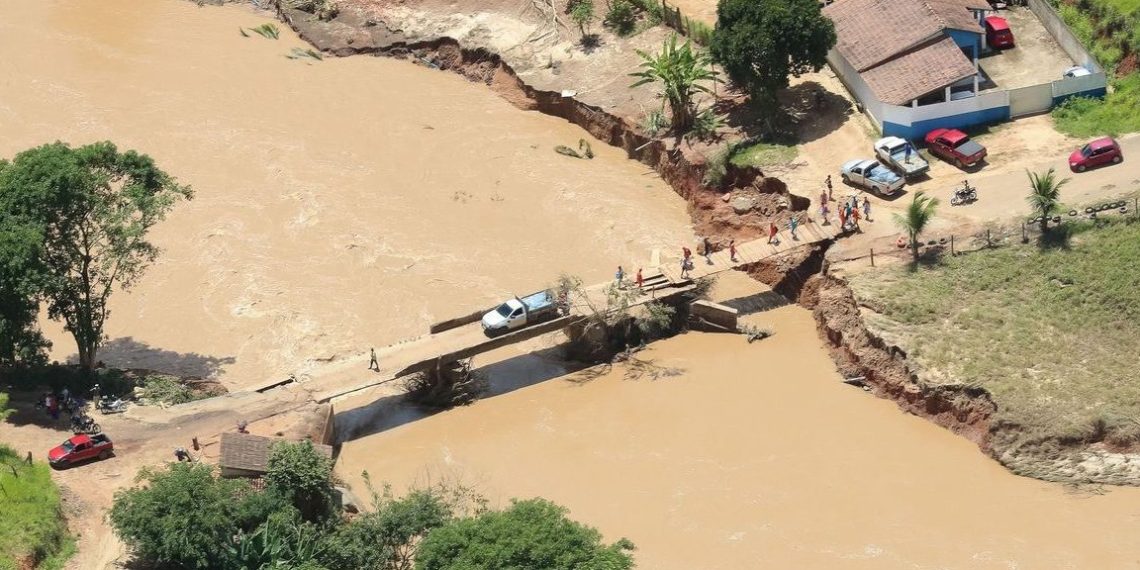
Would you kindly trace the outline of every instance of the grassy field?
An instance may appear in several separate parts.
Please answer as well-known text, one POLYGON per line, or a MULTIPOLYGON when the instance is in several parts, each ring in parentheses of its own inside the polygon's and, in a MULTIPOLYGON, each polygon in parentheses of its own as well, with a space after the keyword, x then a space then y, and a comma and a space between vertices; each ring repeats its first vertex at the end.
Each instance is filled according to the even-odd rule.
POLYGON ((51 479, 49 466, 41 461, 29 466, 10 448, 0 445, 0 551, 0 570, 14 570, 19 560, 32 553, 41 561, 38 568, 45 569, 62 568, 67 559, 74 552, 74 542, 68 534, 61 512, 59 492, 51 479))
POLYGON ((1135 73, 1115 82, 1115 90, 1102 101, 1088 98, 1075 98, 1067 101, 1052 112, 1056 127, 1059 131, 1078 137, 1090 137, 1104 135, 1118 135, 1124 133, 1140 131, 1140 73, 1135 73))
POLYGON ((729 161, 736 166, 753 166, 761 168, 776 165, 789 163, 796 158, 798 151, 796 146, 774 143, 761 142, 753 145, 735 149, 729 161))
POLYGON ((1110 442, 1125 444, 1140 441, 1140 379, 1136 372, 1140 341, 1140 223, 1119 222, 1099 229, 1076 228, 1067 244, 1047 249, 1032 243, 951 257, 936 265, 873 272, 851 279, 857 297, 879 313, 868 317, 868 324, 908 351, 908 356, 924 369, 923 378, 929 382, 977 385, 989 391, 998 406, 996 421, 1011 424, 995 438, 995 446, 1033 445, 1041 442, 1098 439, 1100 433, 1110 442))

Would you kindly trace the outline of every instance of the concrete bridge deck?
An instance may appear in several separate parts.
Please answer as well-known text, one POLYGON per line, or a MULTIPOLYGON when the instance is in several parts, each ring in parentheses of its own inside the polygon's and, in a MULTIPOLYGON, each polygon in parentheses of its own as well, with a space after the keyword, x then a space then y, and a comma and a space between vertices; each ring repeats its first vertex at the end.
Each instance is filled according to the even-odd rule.
MULTIPOLYGON (((606 292, 613 282, 607 282, 588 287, 583 291, 589 301, 571 308, 570 314, 497 337, 488 337, 482 329, 476 313, 449 321, 448 327, 432 326, 433 333, 385 347, 377 351, 380 372, 361 370, 359 360, 335 368, 303 384, 317 402, 325 402, 443 364, 468 358, 565 328, 585 318, 592 311, 591 306, 603 309, 607 306, 606 292)), ((735 261, 731 260, 727 249, 710 255, 711 264, 703 256, 694 255, 693 268, 682 278, 680 263, 662 265, 655 271, 643 272, 646 284, 642 295, 631 304, 638 305, 679 294, 691 289, 696 280, 769 258, 800 247, 834 239, 840 233, 838 227, 813 223, 799 225, 795 240, 786 229, 779 232, 775 244, 764 238, 739 244, 735 261)), ((253 390, 263 391, 274 386, 271 382, 253 390)))

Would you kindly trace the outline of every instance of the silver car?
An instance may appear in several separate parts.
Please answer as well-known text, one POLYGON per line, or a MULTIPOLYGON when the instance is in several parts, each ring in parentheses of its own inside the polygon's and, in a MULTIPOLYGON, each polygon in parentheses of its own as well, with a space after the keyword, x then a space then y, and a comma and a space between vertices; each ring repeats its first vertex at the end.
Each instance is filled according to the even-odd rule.
POLYGON ((878 194, 886 196, 893 195, 901 189, 904 183, 903 178, 887 167, 872 159, 857 159, 846 162, 842 166, 840 172, 842 180, 846 183, 864 188, 878 194))

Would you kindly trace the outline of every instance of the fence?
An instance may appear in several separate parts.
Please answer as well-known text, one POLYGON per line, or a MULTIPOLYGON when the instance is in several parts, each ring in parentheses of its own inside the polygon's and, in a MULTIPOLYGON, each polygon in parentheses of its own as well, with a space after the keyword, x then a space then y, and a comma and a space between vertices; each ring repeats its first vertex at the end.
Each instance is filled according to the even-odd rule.
POLYGON ((858 107, 869 116, 876 127, 883 128, 882 109, 883 105, 878 100, 870 88, 856 71, 836 49, 832 48, 827 55, 827 60, 837 77, 854 97, 858 107))
POLYGON ((1018 117, 1048 111, 1053 105, 1053 97, 1054 89, 1052 83, 1044 83, 1035 85, 1008 90, 1010 111, 1010 117, 1018 117))
POLYGON ((638 8, 660 19, 663 24, 675 30, 679 33, 691 39, 697 44, 706 46, 711 42, 713 30, 711 26, 682 14, 679 7, 670 7, 665 0, 631 0, 638 8))
MULTIPOLYGON (((989 228, 983 232, 971 235, 948 234, 920 240, 920 256, 951 254, 956 255, 1009 245, 1016 240, 1021 243, 1026 243, 1034 236, 1040 236, 1039 227, 1036 223, 1023 222, 1020 227, 1007 227, 989 228)), ((839 258, 833 261, 848 262, 866 260, 874 267, 885 259, 889 260, 908 261, 912 259, 912 253, 908 244, 902 247, 869 248, 865 254, 839 258)), ((1119 217, 1124 219, 1140 217, 1140 198, 1132 197, 1132 210, 1119 217)), ((1099 221, 1107 221, 1106 217, 1098 217, 1099 221)), ((1071 216, 1061 216, 1065 219, 1071 216)))
POLYGON ((1085 67, 1094 73, 1104 71, 1096 60, 1086 49, 1080 41, 1063 22, 1058 14, 1046 0, 1028 0, 1029 8, 1037 17, 1062 48, 1074 62, 1085 67))
POLYGON ((907 107, 882 104, 882 128, 884 135, 891 135, 911 139, 920 139, 929 131, 937 127, 952 126, 959 128, 1005 121, 1010 117, 1010 94, 1005 91, 994 91, 965 99, 915 107, 907 107))

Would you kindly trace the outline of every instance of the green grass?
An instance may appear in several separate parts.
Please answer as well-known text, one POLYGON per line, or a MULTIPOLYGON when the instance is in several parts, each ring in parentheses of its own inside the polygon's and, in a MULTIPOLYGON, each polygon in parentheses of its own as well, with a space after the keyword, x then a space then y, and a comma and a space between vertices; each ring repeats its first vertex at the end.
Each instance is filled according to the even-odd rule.
POLYGON ((796 158, 798 151, 797 146, 774 143, 761 142, 753 145, 736 148, 731 157, 730 162, 737 166, 752 166, 761 168, 776 165, 789 163, 796 158))
POLYGON ((17 453, 7 446, 0 446, 0 514, 0 570, 16 569, 18 561, 29 555, 42 562, 41 568, 60 568, 74 550, 74 542, 68 534, 62 514, 58 490, 52 481, 48 465, 38 461, 29 467, 17 453))
POLYGON ((1072 98, 1052 111, 1056 127, 1060 131, 1077 137, 1089 137, 1103 135, 1118 135, 1124 133, 1140 131, 1140 74, 1133 74, 1115 82, 1115 89, 1103 100, 1084 98, 1072 98))
POLYGON ((1140 382, 1135 371, 1140 350, 1140 287, 1135 286, 1140 272, 1140 223, 1117 222, 1095 230, 1083 226, 1075 229, 1068 247, 1042 248, 1033 243, 950 257, 935 266, 878 271, 852 278, 852 286, 859 298, 879 313, 870 316, 867 323, 906 350, 910 359, 921 367, 924 382, 977 385, 989 391, 997 405, 995 424, 1011 426, 995 435, 994 448, 1055 442, 1089 441, 1103 438, 1119 444, 1140 442, 1140 382))
POLYGON ((1127 14, 1140 9, 1140 0, 1102 0, 1107 4, 1115 8, 1121 12, 1127 14))

